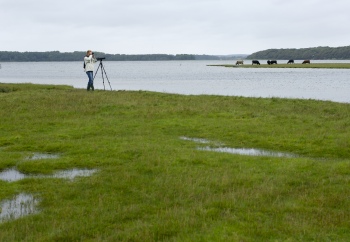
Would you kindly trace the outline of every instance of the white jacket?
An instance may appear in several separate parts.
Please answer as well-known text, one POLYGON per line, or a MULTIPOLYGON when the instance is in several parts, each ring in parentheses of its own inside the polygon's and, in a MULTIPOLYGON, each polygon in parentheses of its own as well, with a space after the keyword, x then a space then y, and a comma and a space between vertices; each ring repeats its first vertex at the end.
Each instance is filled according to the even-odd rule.
POLYGON ((85 67, 85 72, 92 71, 94 71, 94 63, 97 62, 96 58, 94 58, 91 54, 88 58, 87 56, 84 57, 85 67))

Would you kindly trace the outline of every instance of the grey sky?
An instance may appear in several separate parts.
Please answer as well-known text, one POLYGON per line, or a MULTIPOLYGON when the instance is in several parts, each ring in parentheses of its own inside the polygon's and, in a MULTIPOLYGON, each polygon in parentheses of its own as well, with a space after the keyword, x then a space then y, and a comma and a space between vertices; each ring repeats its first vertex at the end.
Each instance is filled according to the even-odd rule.
POLYGON ((350 46, 350 33, 349 29, 350 17, 350 0, 250 0, 246 1, 228 0, 101 0, 70 1, 64 0, 59 1, 37 0, 0 0, 0 18, 1 22, 0 43, 0 51, 50 51, 57 50, 62 52, 83 51, 90 49, 115 54, 153 54, 157 53, 174 54, 247 54, 266 49, 275 48, 301 48, 323 46, 350 46))

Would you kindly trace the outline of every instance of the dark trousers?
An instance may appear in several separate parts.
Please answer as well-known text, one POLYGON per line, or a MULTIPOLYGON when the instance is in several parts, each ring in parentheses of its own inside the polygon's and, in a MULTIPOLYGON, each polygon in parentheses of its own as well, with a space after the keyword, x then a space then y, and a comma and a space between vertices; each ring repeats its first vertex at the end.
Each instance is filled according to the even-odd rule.
POLYGON ((87 87, 87 91, 88 89, 89 91, 91 86, 92 90, 94 90, 93 81, 93 71, 87 71, 86 73, 89 79, 87 87))

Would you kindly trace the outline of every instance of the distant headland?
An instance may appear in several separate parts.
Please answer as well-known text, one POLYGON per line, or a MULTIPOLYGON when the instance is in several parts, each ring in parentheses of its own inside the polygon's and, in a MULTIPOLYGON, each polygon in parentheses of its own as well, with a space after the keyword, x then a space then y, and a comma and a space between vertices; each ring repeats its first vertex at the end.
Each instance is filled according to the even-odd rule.
POLYGON ((332 60, 330 59, 339 60, 345 60, 350 59, 350 46, 337 47, 319 46, 320 47, 315 47, 295 49, 269 49, 261 51, 255 52, 245 58, 248 59, 266 59, 287 60, 291 59, 298 60, 312 59, 317 60, 332 60))

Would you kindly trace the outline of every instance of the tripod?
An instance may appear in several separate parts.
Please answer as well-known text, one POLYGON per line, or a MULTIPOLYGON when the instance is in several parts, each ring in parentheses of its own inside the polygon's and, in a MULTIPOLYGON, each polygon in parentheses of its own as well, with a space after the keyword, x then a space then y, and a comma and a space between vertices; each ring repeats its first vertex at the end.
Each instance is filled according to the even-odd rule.
POLYGON ((95 80, 96 74, 97 74, 100 67, 101 67, 101 71, 103 82, 104 89, 105 91, 104 75, 104 73, 106 77, 110 87, 110 90, 112 90, 112 88, 107 75, 104 67, 103 64, 102 60, 106 58, 98 58, 96 59, 100 61, 100 62, 96 72, 94 76, 93 80, 95 80))

